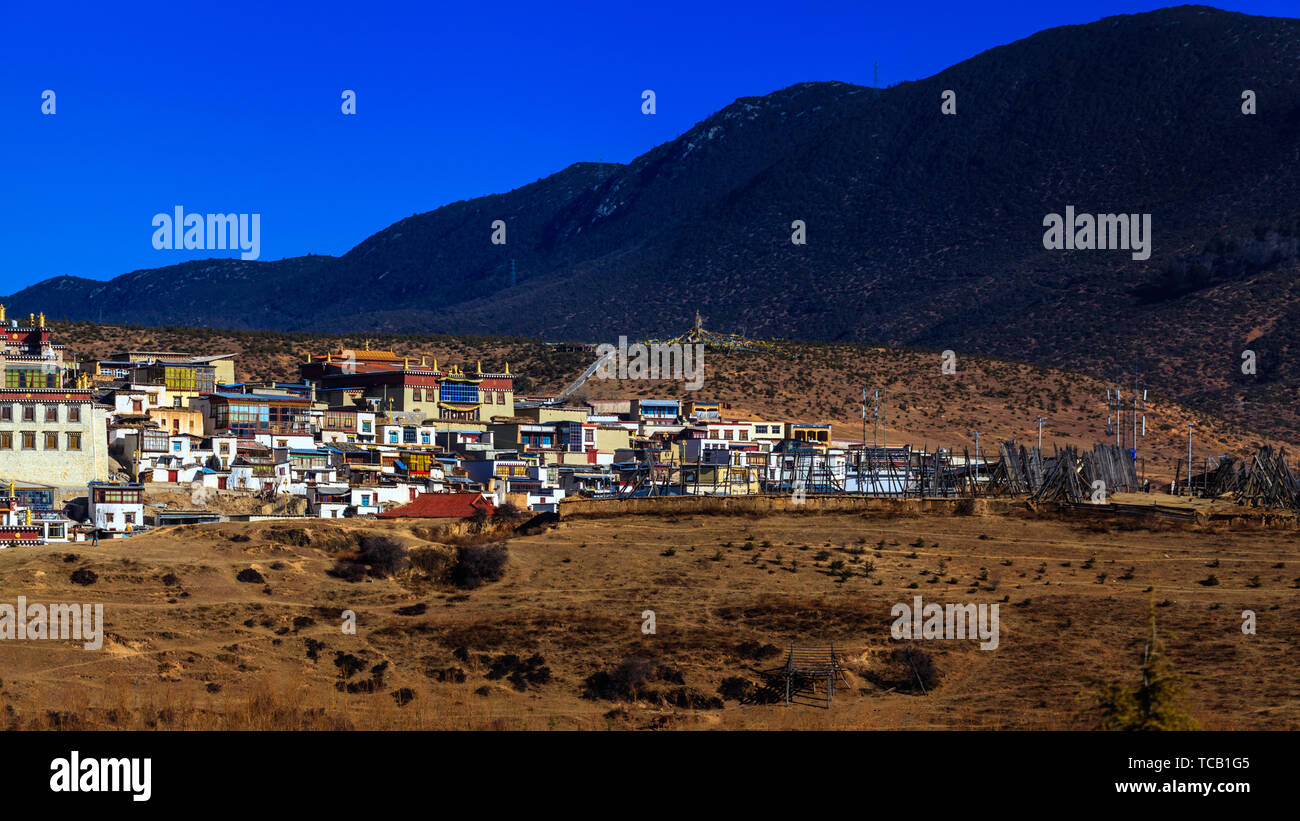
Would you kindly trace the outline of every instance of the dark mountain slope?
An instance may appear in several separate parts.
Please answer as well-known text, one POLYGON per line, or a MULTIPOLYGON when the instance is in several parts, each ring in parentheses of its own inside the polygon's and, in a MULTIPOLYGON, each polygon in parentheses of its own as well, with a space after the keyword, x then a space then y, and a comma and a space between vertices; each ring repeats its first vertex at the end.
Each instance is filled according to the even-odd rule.
POLYGON ((1300 381, 1285 339, 1300 322, 1296 255, 1286 249, 1300 228, 1300 23, 1187 6, 1050 30, 979 55, 933 77, 879 91, 838 83, 804 83, 763 97, 742 99, 625 166, 581 164, 507 194, 461 202, 406 219, 374 235, 340 258, 309 257, 272 263, 210 261, 130 274, 103 285, 61 277, 10 297, 13 310, 125 322, 210 324, 215 326, 530 334, 589 339, 676 332, 700 310, 713 328, 760 335, 909 344, 1049 363, 1109 377, 1138 363, 1162 391, 1195 396, 1209 405, 1262 420, 1300 381), (1042 217, 1070 205, 1086 213, 1150 213, 1154 235, 1151 258, 1136 261, 1125 251, 1046 251, 1042 217), (1234 372, 1247 342, 1267 351, 1268 372, 1245 384, 1234 372), (1249 87, 1259 96, 1256 116, 1241 114, 1241 92, 1249 87), (508 245, 490 245, 490 223, 506 220, 508 245), (944 89, 957 92, 957 117, 939 112, 944 89), (806 221, 808 245, 790 244, 792 221, 806 221), (510 259, 517 261, 518 283, 509 288, 510 259))

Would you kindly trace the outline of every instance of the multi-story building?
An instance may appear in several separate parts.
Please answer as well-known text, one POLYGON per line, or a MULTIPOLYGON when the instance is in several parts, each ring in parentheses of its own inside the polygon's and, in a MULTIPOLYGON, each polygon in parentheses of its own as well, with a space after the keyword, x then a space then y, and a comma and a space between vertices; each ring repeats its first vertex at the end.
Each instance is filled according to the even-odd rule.
POLYGON ((311 422, 311 399, 289 394, 216 392, 207 394, 194 402, 205 414, 205 435, 232 435, 239 439, 250 439, 270 448, 312 448, 315 443, 311 422))
POLYGON ((318 426, 321 442, 326 443, 374 443, 376 439, 376 412, 352 409, 330 409, 322 412, 318 426))
POLYGON ((141 367, 150 368, 158 377, 157 382, 168 386, 179 392, 190 391, 196 394, 216 390, 217 386, 231 384, 235 382, 234 354, 203 356, 171 351, 137 351, 117 352, 99 363, 98 373, 120 379, 133 379, 132 374, 141 367), (210 377, 212 384, 207 384, 210 377))
POLYGON ((372 351, 367 344, 364 349, 342 349, 322 355, 309 355, 300 368, 302 381, 315 387, 318 398, 337 409, 361 409, 389 413, 418 413, 437 423, 486 422, 497 416, 511 417, 515 414, 513 380, 508 363, 503 373, 484 373, 480 364, 472 374, 454 366, 440 370, 437 360, 426 357, 402 357, 391 351, 372 351))
POLYGON ((105 534, 128 533, 139 529, 143 523, 143 485, 134 483, 89 482, 88 487, 88 510, 90 520, 95 529, 105 534))
POLYGON ((94 403, 87 378, 65 366, 63 347, 53 343, 43 316, 31 316, 26 324, 5 319, 4 308, 0 306, 0 405, 0 476, 64 487, 81 487, 93 480, 108 478, 110 469, 107 446, 107 409, 94 403))

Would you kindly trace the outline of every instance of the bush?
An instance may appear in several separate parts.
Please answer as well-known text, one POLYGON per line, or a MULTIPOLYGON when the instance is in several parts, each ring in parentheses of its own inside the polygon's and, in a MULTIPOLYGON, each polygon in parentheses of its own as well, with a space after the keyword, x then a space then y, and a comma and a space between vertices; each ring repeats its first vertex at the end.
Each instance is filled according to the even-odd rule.
POLYGON ((528 511, 520 508, 512 502, 508 501, 495 508, 494 516, 500 519, 509 520, 519 519, 526 515, 528 511))
POLYGON ((408 560, 412 568, 421 572, 438 581, 444 581, 449 578, 451 572, 456 562, 457 556, 455 552, 440 546, 418 546, 408 551, 408 560))
POLYGON ((86 586, 95 583, 98 578, 97 574, 93 571, 87 568, 81 568, 70 574, 70 581, 75 584, 86 586))
POLYGON ((540 685, 548 683, 551 679, 551 672, 544 659, 539 653, 522 660, 516 654, 504 654, 492 662, 486 677, 491 680, 506 679, 513 685, 516 690, 523 691, 530 685, 540 685))
POLYGON ((724 700, 744 701, 752 697, 757 689, 755 684, 747 679, 740 677, 728 677, 723 680, 717 691, 724 700))
POLYGON ((647 658, 632 657, 626 659, 611 672, 598 672, 588 677, 584 682, 583 698, 613 701, 618 700, 632 701, 651 692, 647 686, 651 683, 656 664, 647 658))
POLYGON ((474 589, 489 581, 499 581, 504 575, 509 553, 503 544, 492 545, 469 545, 461 547, 456 564, 451 573, 451 581, 457 587, 464 589, 474 589))
POLYGON ((408 563, 408 549, 392 538, 385 536, 366 537, 362 542, 358 557, 359 562, 369 566, 371 576, 382 577, 393 575, 403 569, 408 563))
POLYGON ((353 583, 361 581, 365 577, 366 573, 364 566, 357 562, 351 561, 340 561, 333 567, 327 571, 327 574, 336 578, 353 583))
POLYGON ((237 581, 245 583, 264 583, 265 580, 259 572, 252 568, 246 568, 237 574, 237 581))
POLYGON ((906 644, 891 651, 884 664, 868 673, 868 677, 880 686, 906 692, 929 692, 939 685, 939 674, 929 653, 912 644, 906 644))

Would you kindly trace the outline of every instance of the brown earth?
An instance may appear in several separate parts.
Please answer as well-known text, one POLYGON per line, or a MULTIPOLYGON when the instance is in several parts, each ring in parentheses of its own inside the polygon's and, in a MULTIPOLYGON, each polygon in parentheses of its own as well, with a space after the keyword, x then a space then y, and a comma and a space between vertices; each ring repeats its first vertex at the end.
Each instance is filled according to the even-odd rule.
POLYGON ((409 569, 390 577, 348 583, 325 572, 369 535, 388 535, 435 558, 491 536, 419 522, 276 522, 175 527, 101 545, 0 549, 0 601, 103 602, 108 639, 97 653, 70 641, 0 642, 0 726, 28 728, 423 728, 472 729, 629 728, 1046 729, 1094 727, 1089 698, 1102 680, 1136 685, 1150 600, 1175 669, 1185 676, 1187 709, 1207 729, 1300 729, 1300 693, 1292 658, 1300 632, 1295 523, 1287 516, 1267 527, 1258 517, 1196 525, 1072 519, 1024 510, 1001 515, 904 514, 654 515, 565 520, 544 532, 511 538, 505 578, 472 590, 457 589, 409 569), (1000 603, 1000 646, 985 652, 972 641, 917 641, 932 659, 940 681, 925 694, 900 685, 889 660, 891 607, 918 595, 933 603, 1000 603), (729 676, 753 680, 780 657, 754 658, 753 647, 834 643, 850 657, 849 686, 838 691, 830 709, 709 703, 729 676), (651 660, 666 676, 648 685, 662 697, 628 702, 583 698, 584 681, 633 657, 651 660), (510 654, 551 673, 515 684, 488 674, 510 654), (93 585, 76 586, 68 578, 79 567, 99 574, 93 585), (1258 634, 1242 634, 1242 611, 1257 613, 1258 634), (356 635, 341 632, 342 610, 357 613, 356 635), (240 583, 235 576, 252 567, 265 583, 240 583), (641 632, 645 610, 655 613, 656 633, 641 632), (345 677, 339 655, 360 668, 345 677))

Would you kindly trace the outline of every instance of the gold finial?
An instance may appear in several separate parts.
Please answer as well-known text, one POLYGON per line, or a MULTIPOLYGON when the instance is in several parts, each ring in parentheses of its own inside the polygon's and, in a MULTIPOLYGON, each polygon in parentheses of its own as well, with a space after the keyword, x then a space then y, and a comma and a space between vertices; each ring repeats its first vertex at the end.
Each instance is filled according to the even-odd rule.
POLYGON ((436 371, 438 370, 438 366, 436 356, 433 360, 433 370, 436 371))
POLYGON ((45 327, 45 315, 41 312, 38 318, 38 325, 41 329, 45 327))
POLYGON ((410 367, 410 358, 408 357, 404 357, 404 370, 409 369, 410 367))
POLYGON ((510 373, 510 365, 508 361, 505 364, 505 373, 508 374, 510 373))
POLYGON ((312 360, 312 354, 309 352, 305 354, 305 362, 310 363, 312 360))
POLYGON ((5 306, 2 304, 0 304, 0 322, 5 321, 5 306))
POLYGON ((476 368, 476 373, 481 374, 482 372, 481 361, 480 359, 477 363, 476 368))
POLYGON ((29 313, 29 328, 35 325, 35 313, 29 313))
POLYGON ((32 522, 31 519, 31 508, 26 508, 24 512, 25 514, 25 525, 30 526, 32 522))
POLYGON ((422 354, 421 359, 421 366, 422 368, 427 367, 427 356, 422 354))
POLYGON ((15 484, 13 480, 10 480, 9 485, 9 495, 11 498, 15 497, 15 484))
POLYGON ((367 338, 364 342, 364 350, 369 352, 370 348, 370 342, 367 338))

